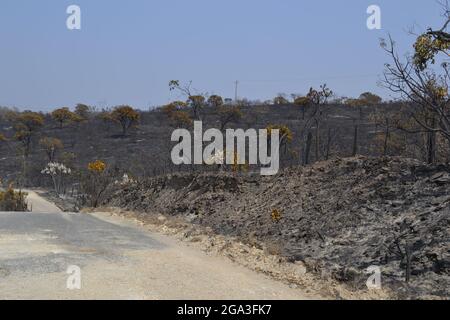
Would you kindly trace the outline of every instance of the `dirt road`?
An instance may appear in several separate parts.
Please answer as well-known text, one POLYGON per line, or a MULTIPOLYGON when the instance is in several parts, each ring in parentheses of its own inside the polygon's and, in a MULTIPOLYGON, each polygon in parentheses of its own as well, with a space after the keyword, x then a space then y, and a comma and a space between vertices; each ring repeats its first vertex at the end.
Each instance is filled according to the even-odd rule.
MULTIPOLYGON (((295 289, 237 265, 224 258, 209 256, 199 250, 182 244, 171 238, 151 233, 136 223, 119 217, 111 217, 106 214, 71 214, 59 212, 34 212, 30 213, 0 213, 0 299, 301 299, 318 298, 299 289, 295 289), (67 274, 68 269, 72 266, 79 267, 81 274, 81 289, 68 289, 66 281, 77 273, 67 274)), ((30 193, 34 210, 48 209, 49 204, 34 193, 30 193)))
POLYGON ((58 213, 62 212, 62 210, 52 203, 46 200, 42 197, 39 195, 39 191, 25 190, 21 190, 26 193, 27 193, 27 197, 26 199, 28 206, 28 210, 35 212, 44 213, 49 212, 54 213, 58 213))

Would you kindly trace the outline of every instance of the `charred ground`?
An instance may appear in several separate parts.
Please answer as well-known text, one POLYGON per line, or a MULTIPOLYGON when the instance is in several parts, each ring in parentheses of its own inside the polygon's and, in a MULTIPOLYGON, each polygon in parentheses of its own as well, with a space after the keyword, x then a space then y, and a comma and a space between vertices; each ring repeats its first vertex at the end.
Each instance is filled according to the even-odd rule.
POLYGON ((376 158, 356 157, 317 163, 310 167, 292 167, 272 178, 256 176, 237 176, 230 174, 178 174, 155 178, 128 185, 115 192, 105 204, 139 212, 138 217, 143 220, 159 214, 181 217, 193 223, 210 228, 216 233, 234 237, 248 244, 265 249, 270 253, 283 256, 292 262, 302 262, 312 272, 344 282, 356 289, 363 289, 367 277, 364 273, 369 266, 379 266, 382 271, 383 285, 388 286, 400 297, 448 297, 450 261, 450 173, 449 166, 428 166, 418 161, 398 158, 376 158), (274 209, 280 214, 279 218, 273 218, 274 209))

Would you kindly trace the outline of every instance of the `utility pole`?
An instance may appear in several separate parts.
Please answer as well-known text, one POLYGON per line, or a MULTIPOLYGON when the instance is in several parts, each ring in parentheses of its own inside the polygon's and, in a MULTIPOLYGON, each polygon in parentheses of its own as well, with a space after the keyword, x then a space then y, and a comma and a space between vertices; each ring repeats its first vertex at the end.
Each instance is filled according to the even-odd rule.
POLYGON ((238 97, 238 89, 239 81, 236 80, 235 83, 235 103, 237 103, 238 97))

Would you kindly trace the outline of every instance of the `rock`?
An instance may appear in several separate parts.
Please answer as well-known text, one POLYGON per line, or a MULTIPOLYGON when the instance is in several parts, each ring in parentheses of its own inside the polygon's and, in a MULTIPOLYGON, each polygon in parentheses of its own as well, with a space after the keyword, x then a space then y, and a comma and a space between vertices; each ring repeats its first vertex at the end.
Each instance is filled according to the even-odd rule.
POLYGON ((446 196, 438 197, 433 199, 431 202, 432 205, 442 205, 448 202, 450 202, 450 195, 448 195, 446 196))
POLYGON ((446 172, 441 172, 434 175, 430 178, 430 181, 439 184, 446 184, 450 183, 450 174, 446 172))

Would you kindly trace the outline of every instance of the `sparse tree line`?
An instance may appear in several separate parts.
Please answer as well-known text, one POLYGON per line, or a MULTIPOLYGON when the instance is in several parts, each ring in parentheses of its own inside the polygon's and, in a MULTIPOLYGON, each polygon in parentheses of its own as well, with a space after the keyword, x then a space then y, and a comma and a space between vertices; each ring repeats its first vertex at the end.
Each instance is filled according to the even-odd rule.
MULTIPOLYGON (((450 161, 450 121, 448 85, 449 71, 446 59, 450 53, 450 36, 446 31, 450 16, 447 9, 445 22, 440 30, 430 30, 418 36, 414 45, 414 54, 403 59, 395 50, 395 42, 391 39, 381 43, 391 62, 385 65, 385 76, 382 85, 398 95, 399 99, 395 101, 383 102, 380 96, 370 92, 364 92, 357 98, 338 98, 326 84, 311 89, 305 94, 279 94, 273 100, 262 103, 253 103, 246 99, 235 101, 213 94, 200 93, 193 88, 192 82, 170 81, 168 89, 178 97, 168 104, 148 111, 140 111, 126 105, 102 110, 80 103, 72 109, 63 107, 48 113, 28 111, 20 112, 11 108, 0 107, 0 154, 14 154, 16 168, 20 167, 20 175, 14 177, 18 185, 34 184, 30 176, 37 173, 49 176, 57 193, 66 193, 69 185, 77 185, 84 195, 91 194, 85 201, 93 205, 98 205, 107 185, 134 167, 136 176, 176 171, 168 159, 169 133, 175 128, 191 128, 194 121, 203 121, 207 126, 217 128, 223 131, 229 128, 256 128, 279 129, 281 134, 281 153, 284 165, 306 165, 334 157, 353 156, 360 154, 384 156, 399 156, 415 158, 431 163, 450 161), (124 155, 127 164, 120 169, 114 165, 114 159, 105 160, 105 154, 87 160, 72 150, 86 150, 96 141, 106 138, 123 142, 121 152, 127 153, 129 141, 139 142, 135 136, 139 136, 140 132, 164 141, 161 146, 155 146, 150 155, 144 152, 124 155), (38 150, 47 165, 35 169, 29 155, 36 155, 38 150), (67 134, 62 138, 63 132, 77 132, 71 139, 67 134), (93 165, 99 161, 106 166, 102 169, 93 165), (159 165, 163 167, 162 171, 148 169, 159 165)), ((241 171, 238 166, 234 166, 233 171, 241 171)), ((4 179, 8 172, 1 172, 4 179)), ((117 153, 108 156, 113 158, 117 153)))
MULTIPOLYGON (((80 187, 80 178, 87 172, 86 161, 99 159, 80 159, 80 156, 71 151, 73 144, 84 144, 100 134, 119 140, 131 137, 141 130, 139 126, 149 126, 141 119, 156 114, 166 121, 167 133, 176 128, 190 128, 195 120, 202 120, 210 127, 216 127, 223 131, 227 128, 253 128, 280 129, 280 153, 285 165, 305 165, 339 156, 354 156, 361 153, 367 154, 367 150, 361 152, 361 130, 370 127, 374 132, 371 142, 370 154, 383 156, 394 155, 416 157, 426 161, 428 153, 425 134, 415 132, 409 132, 404 128, 414 128, 412 121, 403 110, 409 106, 406 102, 382 103, 381 98, 368 92, 355 99, 347 99, 344 103, 338 104, 333 100, 333 92, 325 84, 317 89, 312 89, 304 96, 297 97, 292 103, 269 106, 270 110, 288 110, 295 116, 288 121, 278 121, 273 119, 269 122, 258 119, 261 106, 249 106, 241 104, 227 103, 218 95, 208 97, 175 101, 156 110, 143 112, 128 106, 122 106, 107 110, 98 111, 94 108, 78 104, 72 112, 69 108, 61 108, 48 113, 40 113, 29 111, 20 112, 3 108, 2 121, 11 128, 0 135, 0 148, 18 155, 21 163, 21 174, 17 182, 20 186, 30 184, 30 154, 36 154, 38 150, 47 166, 38 169, 40 173, 49 177, 56 192, 61 194, 67 192, 67 186, 74 183, 80 187), (85 136, 85 141, 73 141, 61 138, 62 132, 80 132, 93 127, 94 136, 85 136), (346 134, 340 124, 336 123, 335 108, 349 111, 348 115, 342 116, 346 126, 346 134)), ((248 166, 230 166, 230 171, 248 171, 248 166)), ((442 159, 447 149, 443 148, 436 160, 442 159)), ((167 160, 160 149, 161 157, 167 160)))
MULTIPOLYGON (((360 152, 360 129, 371 127, 374 132, 371 144, 370 154, 383 156, 394 155, 416 157, 426 161, 428 154, 426 135, 421 132, 409 132, 405 128, 415 128, 412 118, 408 118, 403 108, 408 108, 408 102, 382 103, 381 98, 368 92, 355 99, 349 99, 338 105, 333 99, 333 92, 325 84, 317 89, 311 88, 307 95, 296 98, 293 102, 281 105, 274 104, 270 106, 271 110, 282 108, 289 109, 296 118, 287 122, 266 122, 257 120, 260 106, 248 106, 241 104, 226 104, 220 96, 215 95, 201 99, 197 97, 194 105, 191 97, 186 101, 175 101, 156 110, 143 112, 128 106, 122 106, 107 110, 98 111, 91 107, 79 105, 72 111, 68 108, 61 108, 49 113, 41 113, 29 111, 20 112, 3 108, 2 119, 12 129, 0 134, 0 148, 18 155, 21 163, 21 171, 16 183, 23 186, 34 183, 32 177, 34 173, 30 171, 30 154, 39 152, 47 166, 36 169, 47 178, 58 194, 73 193, 71 186, 75 184, 77 189, 89 190, 93 195, 96 187, 106 188, 104 181, 110 183, 114 179, 120 178, 127 170, 112 168, 108 173, 108 179, 100 179, 102 174, 93 175, 85 161, 91 160, 94 162, 99 159, 80 159, 78 155, 70 151, 72 142, 64 141, 60 136, 60 132, 82 131, 88 127, 96 126, 96 134, 103 132, 108 135, 114 127, 110 138, 120 140, 133 135, 140 130, 140 125, 147 125, 140 120, 151 114, 158 114, 166 120, 167 132, 179 127, 190 128, 195 120, 203 120, 211 127, 216 127, 223 131, 227 128, 242 128, 261 127, 269 130, 280 129, 280 153, 285 165, 305 165, 339 156, 354 156, 368 151, 360 152), (335 122, 334 107, 350 111, 348 116, 341 116, 345 119, 347 133, 342 133, 342 127, 335 122), (118 171, 118 176, 109 176, 114 171, 118 171), (249 112, 257 116, 251 119, 249 112)), ((233 172, 249 171, 249 166, 234 166, 228 169, 233 172)), ((443 146, 435 160, 443 159, 448 155, 447 148, 443 146)), ((97 205, 102 193, 92 199, 92 205, 97 205)), ((83 203, 89 203, 90 199, 83 199, 83 203)), ((82 144, 86 141, 75 141, 76 144, 82 144)), ((177 171, 176 167, 167 171, 177 171)), ((205 170, 211 167, 205 164, 205 170)))
POLYGON ((57 109, 49 113, 26 111, 20 112, 10 108, 0 108, 0 121, 8 125, 8 133, 0 133, 0 153, 4 147, 9 154, 15 155, 15 159, 20 159, 20 174, 12 180, 4 181, 0 180, 0 186, 7 185, 7 190, 2 193, 0 198, 10 203, 14 203, 14 199, 23 199, 20 193, 14 193, 14 187, 18 188, 36 183, 30 180, 31 176, 36 176, 37 167, 29 168, 33 162, 30 158, 31 154, 41 151, 46 164, 39 173, 44 176, 48 176, 52 182, 53 189, 59 195, 67 194, 69 184, 78 186, 78 193, 82 192, 80 197, 81 205, 89 204, 93 206, 97 205, 112 177, 111 173, 114 169, 106 168, 106 164, 99 160, 89 163, 84 169, 77 166, 77 155, 71 152, 64 152, 68 149, 64 144, 62 140, 58 138, 58 131, 67 130, 72 131, 83 125, 88 125, 95 118, 108 119, 108 121, 117 125, 121 130, 121 136, 126 136, 131 128, 137 125, 140 116, 139 112, 128 106, 118 106, 109 111, 96 112, 94 108, 79 103, 73 111, 66 107, 57 109), (51 132, 54 136, 47 136, 43 134, 44 129, 47 129, 45 134, 51 132), (99 162, 104 164, 99 166, 99 162))

